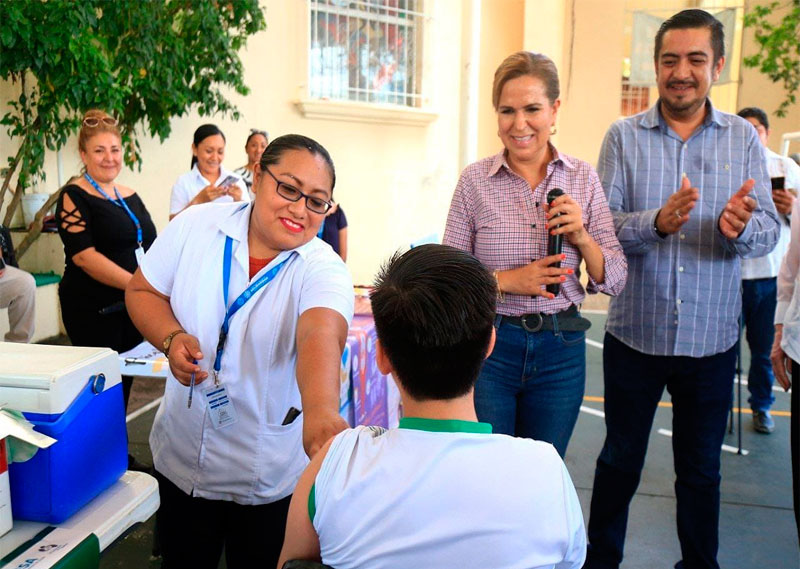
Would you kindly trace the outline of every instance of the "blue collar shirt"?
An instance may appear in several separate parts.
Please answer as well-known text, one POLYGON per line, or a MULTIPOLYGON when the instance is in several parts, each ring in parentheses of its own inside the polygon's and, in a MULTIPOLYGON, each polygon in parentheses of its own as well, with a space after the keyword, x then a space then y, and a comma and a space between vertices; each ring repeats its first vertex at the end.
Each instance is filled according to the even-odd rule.
POLYGON ((780 227, 772 199, 764 149, 750 123, 737 116, 717 111, 708 100, 705 120, 686 141, 669 128, 661 114, 659 103, 643 113, 616 121, 610 128, 602 144, 597 171, 608 200, 618 238, 628 258, 628 282, 622 293, 611 300, 606 331, 633 349, 649 355, 702 357, 721 353, 733 346, 738 337, 738 318, 741 307, 740 284, 741 276, 740 259, 763 256, 770 252, 778 241, 780 227), (692 186, 699 189, 700 197, 685 224, 675 233, 662 238, 655 231, 654 224, 657 213, 671 194, 680 187, 683 172, 687 174, 692 186), (727 202, 748 178, 754 178, 757 184, 750 194, 758 203, 741 236, 729 240, 719 231, 718 220, 727 202))

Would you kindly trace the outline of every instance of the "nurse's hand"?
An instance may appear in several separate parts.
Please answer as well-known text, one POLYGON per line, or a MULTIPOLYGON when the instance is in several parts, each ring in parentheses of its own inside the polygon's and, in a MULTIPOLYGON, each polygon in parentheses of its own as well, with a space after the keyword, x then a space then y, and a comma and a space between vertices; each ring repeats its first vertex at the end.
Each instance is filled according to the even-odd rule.
POLYGON ((187 333, 180 333, 173 338, 169 350, 168 360, 172 374, 182 384, 188 386, 190 383, 192 373, 195 373, 195 382, 200 383, 208 377, 208 373, 202 370, 195 362, 202 359, 203 355, 200 349, 199 342, 197 338, 187 333))
POLYGON ((349 427, 347 423, 338 413, 320 409, 309 409, 304 409, 303 426, 303 442, 304 448, 308 456, 313 459, 314 456, 330 438, 349 427))

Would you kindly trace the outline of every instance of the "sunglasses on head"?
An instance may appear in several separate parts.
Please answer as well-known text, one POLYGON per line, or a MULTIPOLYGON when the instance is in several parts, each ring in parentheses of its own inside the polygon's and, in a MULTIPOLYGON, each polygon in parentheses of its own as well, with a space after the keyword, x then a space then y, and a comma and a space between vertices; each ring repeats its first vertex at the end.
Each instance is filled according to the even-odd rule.
POLYGON ((100 118, 96 117, 85 117, 82 122, 83 125, 91 128, 99 126, 101 122, 109 126, 118 126, 118 119, 111 117, 104 117, 100 118))
POLYGON ((263 137, 268 138, 268 134, 267 131, 258 129, 251 128, 250 130, 250 134, 253 135, 255 134, 265 136, 263 137))

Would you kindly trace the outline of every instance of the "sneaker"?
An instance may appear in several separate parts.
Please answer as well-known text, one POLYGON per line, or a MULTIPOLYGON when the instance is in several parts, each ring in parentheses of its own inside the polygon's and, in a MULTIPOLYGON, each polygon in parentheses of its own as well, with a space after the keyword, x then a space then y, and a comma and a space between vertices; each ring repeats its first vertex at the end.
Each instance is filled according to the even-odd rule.
POLYGON ((753 426, 756 431, 763 434, 769 434, 773 432, 775 426, 773 418, 771 416, 769 411, 757 411, 753 410, 753 426))

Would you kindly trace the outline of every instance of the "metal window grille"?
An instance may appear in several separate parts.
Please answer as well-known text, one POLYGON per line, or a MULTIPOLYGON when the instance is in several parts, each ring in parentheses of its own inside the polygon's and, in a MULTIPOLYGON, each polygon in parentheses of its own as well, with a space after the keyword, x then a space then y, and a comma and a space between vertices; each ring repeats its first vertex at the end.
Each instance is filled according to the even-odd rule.
POLYGON ((421 45, 423 16, 419 0, 309 0, 310 16, 309 92, 312 98, 384 103, 410 107, 420 107, 422 99, 420 82, 421 45))
POLYGON ((623 76, 622 80, 621 103, 620 116, 632 116, 648 109, 649 106, 650 88, 645 86, 630 85, 628 77, 623 76))

